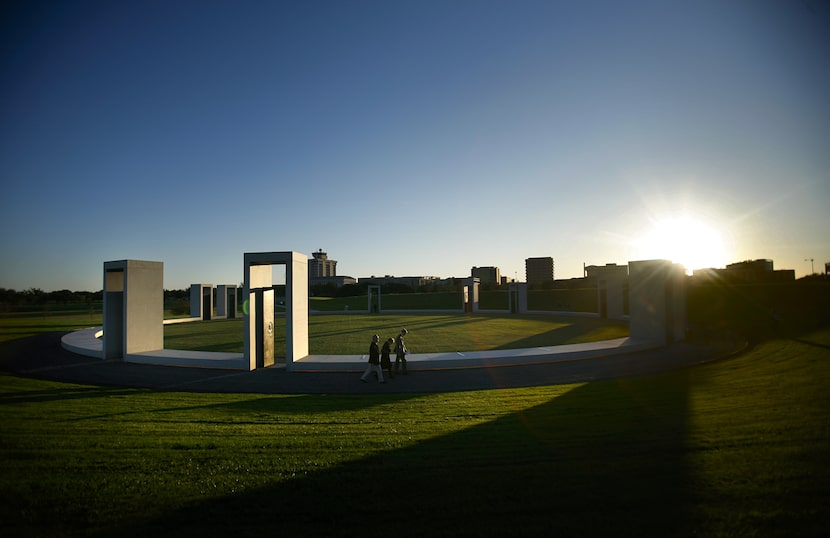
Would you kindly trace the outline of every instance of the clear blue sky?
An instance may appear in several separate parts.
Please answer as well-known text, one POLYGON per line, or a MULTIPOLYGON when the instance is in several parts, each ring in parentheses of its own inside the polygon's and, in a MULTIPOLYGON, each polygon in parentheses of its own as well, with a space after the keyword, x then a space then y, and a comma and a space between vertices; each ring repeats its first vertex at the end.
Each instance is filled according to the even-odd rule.
POLYGON ((771 0, 661 1, 352 1, 178 1, 6 2, 2 8, 0 68, 0 288, 100 290, 103 261, 125 258, 164 261, 166 288, 183 288, 194 282, 241 283, 243 252, 325 249, 338 263, 338 274, 467 276, 472 266, 499 266, 505 275, 523 277, 526 257, 553 256, 558 279, 582 275, 582 266, 670 256, 694 242, 694 236, 675 241, 670 254, 648 240, 665 219, 685 217, 715 233, 721 253, 712 265, 765 257, 801 276, 830 260, 830 12, 827 2, 771 0))

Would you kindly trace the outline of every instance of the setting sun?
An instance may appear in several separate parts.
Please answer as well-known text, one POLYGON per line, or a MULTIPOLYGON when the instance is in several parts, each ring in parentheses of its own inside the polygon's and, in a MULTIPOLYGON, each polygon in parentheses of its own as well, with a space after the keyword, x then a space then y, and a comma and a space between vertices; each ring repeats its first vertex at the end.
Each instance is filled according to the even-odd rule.
POLYGON ((652 229, 635 242, 637 256, 642 259, 666 259, 683 265, 689 274, 696 269, 715 267, 723 267, 726 262, 726 253, 722 235, 711 227, 695 219, 687 217, 673 217, 655 221, 652 229))

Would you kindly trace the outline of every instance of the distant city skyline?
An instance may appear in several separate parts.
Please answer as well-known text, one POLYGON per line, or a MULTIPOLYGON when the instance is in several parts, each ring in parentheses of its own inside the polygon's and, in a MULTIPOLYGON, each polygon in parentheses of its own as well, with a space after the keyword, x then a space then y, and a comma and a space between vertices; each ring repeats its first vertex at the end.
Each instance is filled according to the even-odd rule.
POLYGON ((556 261, 556 278, 581 277, 583 265, 623 264, 639 259, 671 259, 691 269, 765 258, 801 277, 830 260, 830 67, 830 6, 826 2, 601 0, 570 2, 554 0, 356 1, 107 1, 35 3, 11 0, 0 20, 0 186, 0 288, 93 291, 101 288, 103 261, 130 259, 164 262, 164 287, 179 290, 194 282, 241 282, 244 252, 329 250, 343 274, 466 276, 473 266, 498 266, 503 276, 523 278, 525 258, 550 256, 556 261))
MULTIPOLYGON (((526 274, 519 274, 509 275, 501 272, 501 268, 496 266, 480 267, 472 266, 465 274, 449 275, 440 275, 432 273, 419 274, 406 272, 398 274, 379 273, 363 274, 353 274, 336 272, 337 277, 350 277, 356 281, 379 278, 407 278, 422 277, 442 279, 464 279, 474 275, 472 269, 494 269, 501 274, 501 278, 505 278, 509 281, 527 282, 526 274)), ((762 260, 771 261, 775 270, 791 270, 798 274, 793 268, 783 267, 778 266, 774 260, 763 258, 759 259, 730 261, 720 267, 700 267, 695 269, 724 269, 731 265, 740 265, 745 262, 754 262, 762 260)), ((169 286, 165 277, 164 289, 188 289, 194 284, 209 284, 218 285, 218 282, 206 281, 195 281, 186 283, 180 286, 169 286)), ((285 271, 283 266, 275 265, 274 270, 274 285, 280 285, 285 283, 285 271)), ((25 288, 11 288, 7 286, 0 286, 0 288, 13 289, 17 291, 25 291, 32 288, 39 288, 46 292, 57 291, 70 288, 42 288, 35 286, 29 286, 25 288)), ((630 262, 643 260, 629 260, 625 262, 611 262, 591 264, 586 264, 586 267, 595 266, 603 266, 610 265, 625 266, 630 262)), ((562 277, 554 272, 554 280, 568 280, 574 278, 582 278, 584 273, 562 277)), ((70 289, 70 291, 86 291, 95 292, 101 290, 101 285, 97 288, 79 289, 70 289)), ((319 249, 309 255, 310 266, 314 260, 313 254, 318 253, 319 249)), ((816 273, 821 273, 825 268, 821 265, 816 273)), ((238 285, 242 286, 242 279, 238 279, 238 285)), ((691 275, 692 271, 687 269, 687 274, 691 275)), ((799 276, 805 276, 811 272, 807 271, 804 275, 799 276)), ((145 260, 149 261, 164 261, 162 260, 145 260)), ((340 260, 334 260, 337 264, 340 260)))

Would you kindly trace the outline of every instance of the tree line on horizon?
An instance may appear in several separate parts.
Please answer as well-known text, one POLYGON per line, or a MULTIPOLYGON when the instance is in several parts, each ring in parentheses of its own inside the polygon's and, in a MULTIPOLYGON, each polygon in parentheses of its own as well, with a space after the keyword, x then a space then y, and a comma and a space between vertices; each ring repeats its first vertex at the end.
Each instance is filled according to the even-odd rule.
MULTIPOLYGON (((99 302, 103 300, 103 290, 93 291, 74 291, 67 289, 46 292, 40 288, 32 287, 21 291, 0 287, 0 304, 11 305, 41 305, 46 303, 61 304, 99 302)), ((402 293, 422 293, 458 291, 464 282, 464 278, 446 279, 443 283, 433 283, 423 286, 411 286, 401 283, 386 283, 381 285, 381 292, 385 294, 402 293)), ((366 296, 368 283, 347 284, 339 287, 332 283, 310 285, 309 290, 311 296, 332 297, 366 296)), ((529 286, 529 289, 572 289, 584 287, 595 287, 596 283, 587 278, 571 278, 551 281, 529 286)), ((183 289, 163 289, 165 299, 185 299, 190 297, 190 288, 183 289)), ((799 278, 796 282, 811 282, 815 283, 830 282, 830 275, 817 273, 799 278)), ((505 288, 507 286, 493 283, 481 283, 481 290, 493 290, 505 288)), ((276 292, 284 291, 284 286, 275 284, 274 288, 276 292)))

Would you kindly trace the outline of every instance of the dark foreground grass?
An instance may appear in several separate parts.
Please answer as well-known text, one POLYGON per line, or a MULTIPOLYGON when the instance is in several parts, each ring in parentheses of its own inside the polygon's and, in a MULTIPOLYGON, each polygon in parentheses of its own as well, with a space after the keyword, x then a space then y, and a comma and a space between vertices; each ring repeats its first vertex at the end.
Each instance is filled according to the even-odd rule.
POLYGON ((430 395, 294 396, 169 393, 72 385, 0 376, 0 534, 7 536, 639 536, 822 536, 830 526, 830 394, 830 330, 800 338, 769 341, 739 357, 682 371, 648 377, 574 385, 430 395))

